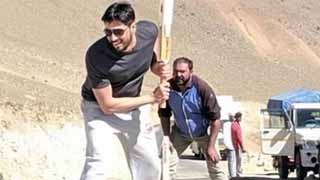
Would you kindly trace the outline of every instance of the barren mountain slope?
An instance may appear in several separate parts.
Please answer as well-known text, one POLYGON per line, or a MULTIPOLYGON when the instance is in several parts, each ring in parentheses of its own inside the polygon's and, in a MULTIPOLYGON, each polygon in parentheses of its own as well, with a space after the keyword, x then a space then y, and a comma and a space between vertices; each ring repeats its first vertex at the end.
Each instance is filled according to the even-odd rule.
MULTIPOLYGON (((208 81, 219 95, 224 94, 233 95, 238 101, 249 102, 244 105, 250 109, 252 101, 256 110, 248 109, 244 110, 249 121, 257 121, 259 104, 264 103, 269 96, 289 89, 302 87, 320 89, 319 74, 319 62, 320 49, 318 43, 320 39, 320 15, 318 11, 320 4, 317 0, 293 1, 280 0, 276 1, 244 0, 196 0, 192 1, 184 0, 175 1, 175 9, 173 29, 173 58, 180 56, 187 56, 195 61, 195 72, 208 81)), ((84 56, 87 47, 102 35, 103 26, 99 19, 106 7, 111 1, 104 2, 96 0, 90 1, 82 0, 78 1, 46 0, 40 2, 31 0, 2 0, 0 4, 0 33, 0 97, 0 108, 9 113, 2 113, 0 121, 3 126, 9 126, 21 121, 60 122, 79 119, 80 88, 85 75, 84 56)), ((158 9, 158 1, 152 0, 133 1, 139 19, 149 19, 155 22, 159 20, 158 9)), ((158 81, 154 75, 149 74, 145 80, 144 92, 150 92, 158 81)))
MULTIPOLYGON (((320 4, 317 0, 294 1, 279 0, 275 1, 245 0, 180 0, 175 2, 175 9, 173 29, 173 58, 180 56, 187 56, 195 61, 195 72, 208 81, 219 95, 224 94, 232 95, 238 100, 246 102, 252 102, 264 103, 269 96, 288 89, 305 87, 320 89, 319 72, 319 65, 320 15, 318 11, 320 4)), ((80 88, 85 76, 84 55, 88 46, 103 35, 103 27, 100 18, 106 7, 111 1, 59 0, 45 0, 40 2, 31 0, 2 0, 0 4, 0 40, 0 97, 0 107, 11 113, 18 123, 20 119, 35 121, 63 122, 69 120, 79 119, 80 88)), ((139 19, 149 19, 155 22, 159 20, 158 9, 159 1, 151 0, 133 1, 139 19)), ((158 81, 154 75, 149 74, 145 80, 144 92, 150 92, 158 81)), ((6 126, 15 124, 10 116, 1 115, 1 123, 6 126)), ((258 114, 251 114, 252 110, 246 110, 248 118, 255 120, 258 114)))
MULTIPOLYGON (((173 31, 173 57, 182 56, 192 57, 196 64, 196 72, 209 81, 218 94, 231 94, 242 100, 263 101, 270 95, 286 89, 303 87, 314 88, 320 88, 319 73, 319 58, 320 50, 318 42, 320 38, 319 31, 319 2, 315 0, 301 1, 294 1, 224 0, 213 1, 209 0, 195 1, 180 0, 176 1, 173 31)), ((7 96, 16 101, 23 101, 18 97, 33 96, 35 101, 55 101, 58 105, 71 103, 66 107, 73 108, 79 98, 79 90, 85 74, 84 70, 83 59, 86 48, 96 39, 103 35, 100 17, 109 2, 80 0, 80 1, 45 0, 40 2, 31 0, 2 0, 0 4, 1 31, 0 36, 0 72, 6 75, 1 76, 1 96, 7 96), (51 98, 56 95, 55 91, 62 91, 58 98, 51 98), (71 93, 74 94, 71 99, 63 96, 71 93), (13 86, 11 83, 20 85, 12 90, 13 86), (47 92, 46 97, 40 93, 35 92, 47 92), (9 78, 14 79, 10 83, 9 78), (42 87, 37 87, 39 83, 42 87)), ((158 22, 158 2, 154 0, 134 1, 139 18, 146 18, 158 22)), ((147 91, 154 85, 154 76, 149 76, 146 80, 147 91)))

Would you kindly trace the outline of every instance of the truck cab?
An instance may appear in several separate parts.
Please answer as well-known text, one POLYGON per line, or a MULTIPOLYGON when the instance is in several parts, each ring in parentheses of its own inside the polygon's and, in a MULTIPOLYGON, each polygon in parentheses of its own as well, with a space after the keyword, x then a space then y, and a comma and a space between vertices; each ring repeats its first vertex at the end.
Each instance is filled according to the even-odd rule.
POLYGON ((297 179, 302 180, 306 176, 308 171, 312 171, 316 174, 319 173, 319 157, 320 123, 320 92, 302 90, 287 93, 270 98, 268 102, 268 107, 261 111, 262 116, 261 129, 261 141, 262 153, 272 155, 274 161, 273 166, 277 168, 281 179, 285 179, 288 177, 289 171, 296 171, 297 179))

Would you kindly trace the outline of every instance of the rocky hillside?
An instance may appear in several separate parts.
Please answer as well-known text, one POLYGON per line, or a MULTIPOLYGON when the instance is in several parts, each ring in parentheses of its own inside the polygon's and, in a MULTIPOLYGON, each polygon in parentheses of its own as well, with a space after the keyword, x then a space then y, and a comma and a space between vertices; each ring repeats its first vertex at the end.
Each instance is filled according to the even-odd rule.
MULTIPOLYGON (((320 15, 318 11, 320 4, 317 0, 308 0, 304 1, 294 0, 261 1, 257 0, 206 0, 198 1, 178 0, 175 5, 175 13, 173 31, 173 58, 180 56, 188 56, 196 62, 195 72, 207 80, 219 94, 230 94, 243 101, 258 101, 263 102, 271 95, 288 89, 304 87, 309 88, 320 88, 319 74, 320 36, 320 15)), ((64 1, 60 0, 45 0, 40 2, 31 0, 2 0, 0 4, 0 18, 1 22, 0 45, 0 91, 2 105, 8 102, 25 106, 26 102, 33 104, 48 104, 67 109, 62 111, 77 111, 77 104, 79 97, 79 90, 85 74, 83 61, 86 48, 96 39, 103 35, 100 17, 109 2, 77 0, 64 1)), ((134 2, 139 19, 148 19, 158 22, 158 2, 153 0, 139 0, 134 2)), ((150 75, 146 81, 145 88, 148 92, 154 85, 154 76, 150 75)))

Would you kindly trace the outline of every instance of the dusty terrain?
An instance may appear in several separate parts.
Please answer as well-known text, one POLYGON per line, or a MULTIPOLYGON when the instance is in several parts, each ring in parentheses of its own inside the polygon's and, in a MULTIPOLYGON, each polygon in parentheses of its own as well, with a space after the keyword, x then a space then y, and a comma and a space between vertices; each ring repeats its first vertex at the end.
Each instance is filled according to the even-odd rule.
MULTIPOLYGON (((45 0, 41 1, 27 0, 1 0, 0 5, 0 153, 0 175, 6 180, 77 179, 82 166, 84 147, 84 137, 81 116, 79 111, 80 89, 85 75, 84 60, 85 51, 90 44, 103 35, 100 18, 106 7, 111 1, 87 0, 45 0)), ((320 55, 320 2, 316 0, 214 0, 178 0, 175 5, 175 13, 173 29, 173 58, 180 56, 188 56, 195 61, 195 72, 209 82, 218 95, 231 95, 243 104, 244 120, 247 150, 255 154, 259 154, 259 111, 269 96, 289 89, 300 88, 320 89, 319 77, 320 55)), ((139 19, 147 19, 158 22, 158 1, 154 0, 133 0, 139 19)), ((145 80, 144 93, 150 93, 158 80, 153 74, 148 74, 145 80)))

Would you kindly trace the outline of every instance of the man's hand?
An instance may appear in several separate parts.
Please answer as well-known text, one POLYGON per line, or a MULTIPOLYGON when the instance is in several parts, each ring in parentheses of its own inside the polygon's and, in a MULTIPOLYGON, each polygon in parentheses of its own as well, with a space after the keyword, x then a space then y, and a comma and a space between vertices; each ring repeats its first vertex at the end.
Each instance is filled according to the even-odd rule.
POLYGON ((169 136, 163 136, 163 139, 161 149, 161 155, 162 163, 161 161, 162 169, 162 174, 163 178, 161 179, 169 180, 170 178, 170 156, 172 152, 172 145, 170 141, 169 136))
POLYGON ((247 152, 244 147, 242 143, 240 145, 241 151, 242 153, 246 153, 247 152))
POLYGON ((163 79, 168 80, 171 76, 170 72, 170 68, 168 64, 167 64, 163 61, 159 61, 155 64, 154 73, 160 77, 160 79, 163 79))
POLYGON ((162 148, 164 148, 169 149, 172 153, 173 148, 172 150, 173 146, 169 138, 169 136, 163 136, 162 144, 162 148))
POLYGON ((169 84, 168 82, 164 82, 162 83, 156 88, 155 89, 153 92, 153 97, 155 98, 155 102, 158 103, 160 103, 169 99, 169 90, 170 92, 169 84))
POLYGON ((211 159, 212 161, 216 163, 219 162, 220 158, 214 146, 208 146, 207 153, 208 158, 207 156, 207 158, 211 159))

